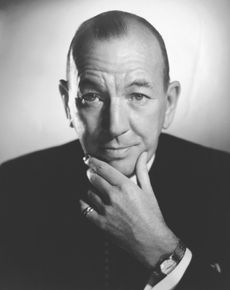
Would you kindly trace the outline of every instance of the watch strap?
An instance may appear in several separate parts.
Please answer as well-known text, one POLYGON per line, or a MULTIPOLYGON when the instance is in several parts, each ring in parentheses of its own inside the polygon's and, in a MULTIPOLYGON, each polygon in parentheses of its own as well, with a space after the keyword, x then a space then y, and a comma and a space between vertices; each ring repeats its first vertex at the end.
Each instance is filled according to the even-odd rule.
POLYGON ((151 286, 154 286, 169 274, 173 271, 180 262, 184 256, 186 250, 186 246, 184 244, 181 240, 179 240, 177 246, 173 252, 174 253, 172 253, 166 257, 165 256, 161 259, 160 260, 152 271, 150 278, 148 282, 151 286))

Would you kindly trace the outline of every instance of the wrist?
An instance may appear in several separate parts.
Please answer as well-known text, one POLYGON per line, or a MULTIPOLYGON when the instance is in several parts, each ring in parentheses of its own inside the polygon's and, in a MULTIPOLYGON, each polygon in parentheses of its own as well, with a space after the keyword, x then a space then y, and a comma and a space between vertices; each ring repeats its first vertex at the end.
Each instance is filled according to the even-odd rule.
POLYGON ((186 250, 186 246, 184 245, 182 241, 179 240, 177 245, 173 252, 170 254, 162 256, 161 258, 153 269, 152 269, 150 278, 149 283, 153 286, 155 285, 172 272, 177 266, 183 258, 185 254, 186 250))
POLYGON ((152 241, 152 246, 149 250, 146 256, 146 266, 150 269, 154 269, 159 262, 168 257, 173 253, 177 246, 179 242, 179 239, 170 231, 168 231, 166 235, 162 236, 158 239, 157 243, 155 238, 153 242, 152 241))

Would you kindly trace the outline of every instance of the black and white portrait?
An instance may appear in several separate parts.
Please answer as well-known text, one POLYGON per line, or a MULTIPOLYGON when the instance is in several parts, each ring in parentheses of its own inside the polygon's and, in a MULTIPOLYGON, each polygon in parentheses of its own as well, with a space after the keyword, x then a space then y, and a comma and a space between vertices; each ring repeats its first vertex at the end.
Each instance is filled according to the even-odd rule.
POLYGON ((55 0, 45 1, 0 1, 0 113, 1 117, 0 132, 0 223, 1 227, 0 250, 0 289, 78 290, 149 290, 230 289, 230 230, 229 226, 230 210, 230 184, 229 180, 230 164, 230 101, 229 94, 230 4, 227 0, 197 1, 180 0, 172 1, 165 0, 121 1, 88 0, 66 1, 55 0))

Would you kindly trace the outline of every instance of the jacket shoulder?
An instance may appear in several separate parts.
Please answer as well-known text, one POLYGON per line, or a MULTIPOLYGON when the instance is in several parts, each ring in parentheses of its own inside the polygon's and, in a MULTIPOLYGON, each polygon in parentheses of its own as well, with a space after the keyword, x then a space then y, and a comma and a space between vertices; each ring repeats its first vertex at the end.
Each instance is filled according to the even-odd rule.
POLYGON ((78 141, 73 141, 66 144, 46 149, 41 150, 24 155, 7 161, 1 164, 1 176, 4 175, 6 176, 10 174, 11 178, 15 177, 25 175, 29 176, 36 173, 43 173, 51 174, 53 170, 57 171, 62 168, 68 165, 69 167, 73 164, 76 163, 82 158, 83 154, 80 145, 78 141))
POLYGON ((170 135, 166 134, 162 134, 159 141, 157 153, 163 159, 167 162, 175 162, 174 166, 184 165, 188 168, 194 169, 198 172, 206 169, 207 171, 212 170, 218 171, 219 169, 223 171, 230 167, 230 154, 226 152, 201 145, 170 135))
POLYGON ((82 170, 84 165, 82 161, 83 153, 79 142, 74 141, 63 145, 35 152, 13 159, 2 164, 0 168, 0 216, 9 216, 29 222, 28 217, 32 220, 39 218, 42 220, 52 220, 62 216, 64 211, 68 217, 68 206, 73 203, 73 198, 78 195, 78 188, 80 190, 82 184, 84 170, 82 170), (42 216, 39 211, 43 212, 42 216))

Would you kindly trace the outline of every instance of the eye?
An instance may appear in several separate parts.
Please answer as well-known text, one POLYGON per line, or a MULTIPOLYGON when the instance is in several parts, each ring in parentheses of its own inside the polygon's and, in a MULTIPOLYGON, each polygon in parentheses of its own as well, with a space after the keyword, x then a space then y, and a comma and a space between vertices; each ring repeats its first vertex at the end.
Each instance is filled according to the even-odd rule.
POLYGON ((138 103, 143 104, 150 98, 145 95, 140 93, 132 93, 129 98, 130 100, 131 101, 140 104, 138 103))
POLYGON ((99 97, 101 96, 96 93, 88 93, 86 94, 85 94, 79 97, 79 98, 81 102, 81 104, 86 105, 96 104, 102 101, 103 100, 99 97))

